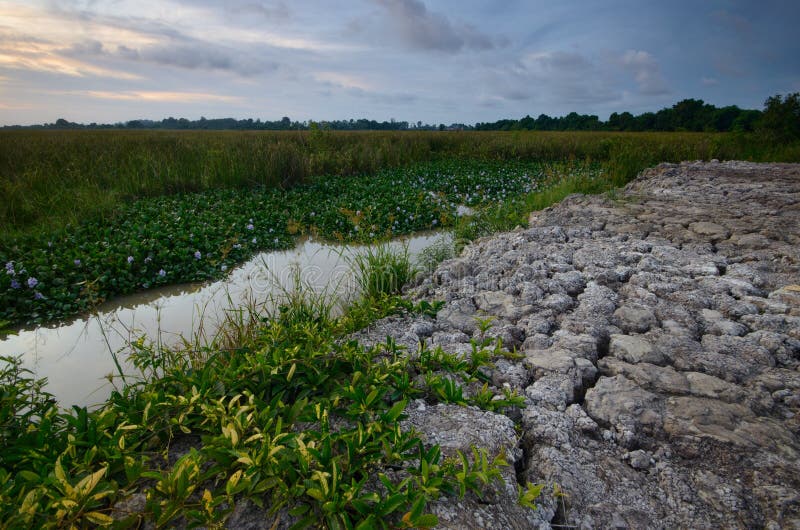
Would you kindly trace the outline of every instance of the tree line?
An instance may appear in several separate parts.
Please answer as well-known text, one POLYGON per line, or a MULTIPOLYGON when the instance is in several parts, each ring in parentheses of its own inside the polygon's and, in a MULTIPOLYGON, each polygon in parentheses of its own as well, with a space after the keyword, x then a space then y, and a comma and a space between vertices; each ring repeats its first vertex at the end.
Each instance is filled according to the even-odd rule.
POLYGON ((226 118, 192 120, 170 117, 159 121, 142 119, 110 124, 84 124, 71 122, 62 118, 53 123, 28 126, 6 126, 2 128, 65 129, 155 129, 178 130, 336 130, 376 130, 395 131, 410 130, 545 131, 685 131, 730 132, 769 131, 785 138, 800 138, 800 92, 784 96, 776 95, 765 100, 764 110, 742 109, 737 106, 716 107, 699 99, 685 99, 665 109, 634 115, 630 112, 612 113, 605 122, 595 116, 573 112, 561 117, 552 117, 541 113, 536 119, 528 115, 520 119, 503 119, 493 122, 481 122, 471 125, 456 123, 448 125, 390 120, 382 121, 359 119, 324 121, 292 121, 288 116, 276 121, 226 118))
POLYGON ((602 121, 595 115, 578 114, 574 112, 562 117, 551 117, 543 113, 535 119, 528 115, 518 120, 500 120, 496 122, 475 124, 475 130, 505 130, 578 131, 668 131, 721 132, 745 132, 759 130, 769 130, 785 136, 800 137, 800 92, 783 97, 778 95, 768 98, 765 102, 764 110, 742 109, 737 106, 717 107, 698 99, 685 99, 668 108, 664 108, 656 112, 647 112, 637 115, 628 112, 612 113, 607 121, 602 121))

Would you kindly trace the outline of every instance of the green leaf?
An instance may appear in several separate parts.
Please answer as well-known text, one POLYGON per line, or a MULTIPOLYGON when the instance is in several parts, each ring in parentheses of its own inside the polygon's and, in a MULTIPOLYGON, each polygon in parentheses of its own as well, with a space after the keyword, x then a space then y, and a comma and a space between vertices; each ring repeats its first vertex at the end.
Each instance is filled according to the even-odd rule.
POLYGON ((407 406, 407 400, 403 400, 394 404, 382 417, 383 420, 388 423, 392 423, 398 420, 407 406))
POLYGON ((86 519, 87 519, 91 522, 100 526, 109 526, 114 523, 114 519, 110 516, 100 512, 96 511, 92 511, 85 514, 86 519))
POLYGON ((418 528, 432 528, 438 525, 438 517, 433 514, 423 514, 418 517, 413 519, 413 524, 418 528))
POLYGON ((412 521, 414 521, 421 516, 424 509, 426 505, 426 500, 424 495, 417 495, 412 505, 410 512, 410 517, 412 521))

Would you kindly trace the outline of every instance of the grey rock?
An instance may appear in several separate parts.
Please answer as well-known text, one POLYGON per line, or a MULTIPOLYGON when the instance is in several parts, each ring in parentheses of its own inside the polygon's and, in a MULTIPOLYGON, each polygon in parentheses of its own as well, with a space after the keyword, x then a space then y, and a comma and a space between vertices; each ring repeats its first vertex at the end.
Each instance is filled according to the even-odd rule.
POLYGON ((653 435, 660 431, 663 423, 663 406, 662 399, 657 395, 643 389, 622 375, 618 375, 611 377, 600 377, 596 385, 588 390, 585 397, 585 407, 587 414, 600 424, 613 427, 617 434, 621 445, 632 448, 639 443, 641 434, 653 435))
POLYGON ((639 336, 633 336, 613 334, 610 340, 609 350, 610 354, 624 361, 635 364, 641 362, 659 365, 664 365, 667 359, 665 355, 659 351, 653 349, 652 345, 645 339, 639 336))
POLYGON ((479 339, 474 319, 492 316, 495 324, 483 338, 499 337, 506 346, 516 346, 525 359, 497 358, 485 373, 493 387, 517 389, 527 406, 503 412, 518 421, 519 433, 512 434, 512 424, 422 402, 408 406, 429 443, 438 440, 460 447, 472 442, 511 449, 517 472, 506 470, 503 483, 483 500, 443 498, 433 508, 444 528, 549 528, 558 507, 558 522, 574 528, 788 528, 800 526, 800 298, 796 289, 800 272, 800 166, 732 162, 664 164, 646 171, 615 197, 574 195, 530 217, 531 227, 475 242, 458 259, 443 263, 422 286, 418 296, 448 301, 432 329, 399 323, 376 324, 375 329, 407 341, 415 336, 468 357, 471 337, 479 339), (511 512, 517 482, 557 483, 568 495, 561 499, 545 489, 538 515, 511 512), (473 431, 498 430, 486 439, 473 431))
POLYGON ((615 324, 627 333, 645 333, 653 327, 657 325, 657 321, 654 312, 649 308, 641 306, 629 305, 624 305, 616 310, 613 316, 613 320, 615 324))

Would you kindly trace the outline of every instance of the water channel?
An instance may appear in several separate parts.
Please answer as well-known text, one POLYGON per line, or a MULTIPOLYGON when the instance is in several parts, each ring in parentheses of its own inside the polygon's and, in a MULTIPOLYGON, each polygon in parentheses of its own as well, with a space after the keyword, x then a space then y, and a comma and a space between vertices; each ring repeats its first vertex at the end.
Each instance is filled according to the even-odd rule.
MULTIPOLYGON (((98 308, 93 314, 53 326, 19 330, 0 340, 0 355, 22 356, 25 367, 33 371, 37 378, 45 377, 49 380, 46 389, 65 407, 76 405, 92 407, 106 401, 114 383, 119 385, 119 372, 114 362, 114 352, 124 372, 134 374, 134 369, 125 359, 130 343, 140 337, 169 346, 179 345, 185 339, 201 344, 213 337, 228 313, 254 304, 262 305, 293 288, 298 273, 303 284, 346 301, 357 292, 352 275, 351 259, 365 247, 329 244, 307 239, 290 251, 261 253, 231 271, 225 279, 213 283, 175 285, 117 298, 98 308)), ((407 245, 412 260, 424 249, 448 236, 441 234, 430 233, 391 242, 391 246, 407 245)))

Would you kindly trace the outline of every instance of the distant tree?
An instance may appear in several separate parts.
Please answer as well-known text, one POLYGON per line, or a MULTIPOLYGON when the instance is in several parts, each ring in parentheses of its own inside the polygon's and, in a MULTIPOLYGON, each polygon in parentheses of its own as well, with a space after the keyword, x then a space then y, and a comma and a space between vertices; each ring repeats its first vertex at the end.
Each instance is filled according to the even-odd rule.
POLYGON ((656 118, 656 114, 652 112, 646 112, 634 118, 634 130, 639 131, 651 131, 655 130, 656 118))
POLYGON ((730 130, 736 132, 751 132, 755 130, 757 124, 761 118, 762 112, 758 110, 742 110, 732 124, 730 130))
POLYGON ((764 103, 765 108, 757 126, 759 130, 775 136, 780 139, 785 140, 800 138, 800 93, 793 93, 785 96, 777 95, 768 98, 764 103))
POLYGON ((700 131, 704 130, 709 122, 715 108, 711 105, 706 105, 702 100, 690 99, 686 99, 677 103, 672 107, 673 121, 673 126, 677 129, 691 131, 700 131))
POLYGON ((738 106, 725 106, 727 107, 718 108, 714 110, 711 116, 710 123, 707 124, 706 128, 715 131, 727 131, 731 130, 735 121, 743 111, 738 106))

